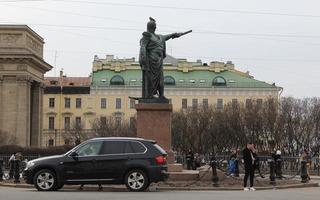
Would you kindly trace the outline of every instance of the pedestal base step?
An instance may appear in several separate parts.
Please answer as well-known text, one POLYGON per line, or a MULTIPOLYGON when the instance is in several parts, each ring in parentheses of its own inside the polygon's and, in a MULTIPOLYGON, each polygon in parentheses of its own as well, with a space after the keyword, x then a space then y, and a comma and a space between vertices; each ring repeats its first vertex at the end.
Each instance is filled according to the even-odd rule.
POLYGON ((199 171, 195 170, 184 170, 181 172, 169 172, 169 177, 168 181, 195 181, 199 179, 199 171))
POLYGON ((181 164, 168 164, 168 172, 182 172, 183 170, 183 165, 181 164))

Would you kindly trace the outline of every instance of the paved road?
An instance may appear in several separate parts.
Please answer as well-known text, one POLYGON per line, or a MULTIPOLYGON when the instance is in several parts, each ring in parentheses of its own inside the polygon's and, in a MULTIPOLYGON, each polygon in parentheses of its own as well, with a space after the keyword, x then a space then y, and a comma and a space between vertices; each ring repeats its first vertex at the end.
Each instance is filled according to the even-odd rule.
POLYGON ((278 200, 299 200, 303 199, 310 200, 320 200, 320 188, 289 189, 287 190, 270 190, 250 192, 238 191, 190 191, 146 192, 139 193, 123 192, 106 192, 86 191, 64 190, 57 192, 38 192, 33 189, 24 189, 0 187, 0 199, 3 200, 109 200, 122 200, 126 199, 135 200, 189 200, 187 199, 193 200, 197 199, 200 200, 213 199, 226 200, 231 199, 242 200, 263 200, 267 199, 278 200))

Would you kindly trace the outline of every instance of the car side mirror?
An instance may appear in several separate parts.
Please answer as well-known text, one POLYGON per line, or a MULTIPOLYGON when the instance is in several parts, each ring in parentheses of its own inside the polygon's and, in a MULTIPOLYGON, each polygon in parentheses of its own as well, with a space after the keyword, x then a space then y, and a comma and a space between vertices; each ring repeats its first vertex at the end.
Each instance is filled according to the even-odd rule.
POLYGON ((77 152, 73 152, 70 154, 70 158, 71 157, 75 159, 79 158, 78 157, 78 153, 77 152))

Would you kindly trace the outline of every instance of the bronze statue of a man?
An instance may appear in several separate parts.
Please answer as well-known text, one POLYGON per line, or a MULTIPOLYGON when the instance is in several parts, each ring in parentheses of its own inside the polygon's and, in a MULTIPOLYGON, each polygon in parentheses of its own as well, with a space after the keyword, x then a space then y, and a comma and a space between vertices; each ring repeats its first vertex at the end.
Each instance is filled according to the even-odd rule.
POLYGON ((164 88, 163 65, 163 61, 166 56, 166 40, 177 38, 187 33, 192 32, 190 31, 183 33, 174 33, 166 35, 160 35, 155 33, 156 27, 156 21, 150 17, 150 20, 147 25, 147 32, 143 32, 142 37, 140 41, 140 50, 139 61, 142 71, 142 99, 154 99, 157 94, 160 100, 168 101, 164 95, 164 88))

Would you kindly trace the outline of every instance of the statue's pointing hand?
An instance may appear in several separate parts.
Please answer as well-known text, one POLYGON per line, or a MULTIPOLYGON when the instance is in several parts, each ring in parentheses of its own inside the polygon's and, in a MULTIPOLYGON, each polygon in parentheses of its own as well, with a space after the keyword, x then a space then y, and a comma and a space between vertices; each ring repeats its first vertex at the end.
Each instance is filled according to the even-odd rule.
POLYGON ((174 33, 172 37, 173 38, 171 39, 178 38, 184 34, 181 32, 178 33, 174 33))

